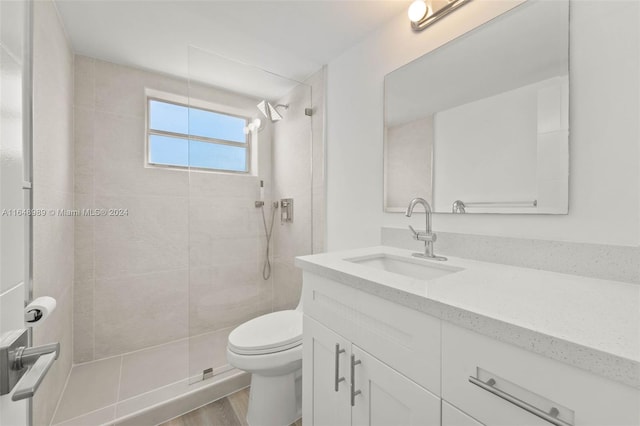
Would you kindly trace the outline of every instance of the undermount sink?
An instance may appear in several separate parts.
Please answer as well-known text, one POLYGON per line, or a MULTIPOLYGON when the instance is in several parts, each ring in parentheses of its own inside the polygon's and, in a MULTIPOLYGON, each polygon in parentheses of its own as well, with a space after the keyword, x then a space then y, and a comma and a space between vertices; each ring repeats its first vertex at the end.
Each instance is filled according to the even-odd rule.
POLYGON ((381 253, 377 254, 358 258, 344 259, 344 260, 364 266, 405 276, 424 280, 437 278, 464 270, 461 268, 445 265, 427 260, 408 258, 381 253))

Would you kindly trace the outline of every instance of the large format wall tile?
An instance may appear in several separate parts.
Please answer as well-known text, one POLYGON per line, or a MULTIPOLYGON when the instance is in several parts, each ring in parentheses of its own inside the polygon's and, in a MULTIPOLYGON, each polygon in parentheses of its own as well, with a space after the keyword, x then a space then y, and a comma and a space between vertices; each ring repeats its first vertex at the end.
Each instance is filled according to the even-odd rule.
POLYGON ((106 279, 95 279, 95 355, 97 359, 160 344, 187 337, 188 313, 188 269, 174 271, 160 272, 106 279))
POLYGON ((95 60, 86 56, 76 55, 74 59, 74 105, 77 107, 88 107, 93 108, 95 104, 95 60))
POLYGON ((312 228, 311 194, 308 192, 290 194, 294 200, 294 222, 280 223, 279 217, 276 218, 276 224, 274 227, 273 239, 275 248, 273 256, 275 260, 288 263, 293 265, 295 256, 311 254, 312 246, 311 236, 312 228))
MULTIPOLYGON (((34 2, 33 14, 33 209, 72 209, 74 192, 73 55, 52 0, 34 2)), ((34 346, 59 341, 61 346, 61 353, 44 380, 38 393, 33 400, 33 424, 49 424, 72 364, 72 327, 74 259, 74 217, 48 215, 34 218, 33 253, 33 297, 54 296, 58 303, 56 311, 44 322, 34 329, 34 346)))
POLYGON ((299 301, 302 287, 302 270, 294 266, 288 262, 275 261, 273 266, 274 268, 274 275, 277 279, 274 280, 274 290, 273 307, 274 311, 289 309, 294 309, 297 305, 299 301))
POLYGON ((95 277, 104 278, 187 268, 188 262, 187 204, 186 199, 171 197, 140 197, 96 196, 96 209, 127 209, 128 213, 124 216, 95 217, 95 277))
POLYGON ((92 109, 77 107, 74 110, 74 188, 76 194, 93 194, 94 186, 94 123, 95 115, 92 109))
POLYGON ((271 299, 272 289, 270 280, 264 281, 260 275, 262 270, 255 261, 243 262, 241 258, 239 262, 232 263, 226 262, 217 267, 201 268, 192 267, 190 272, 189 301, 189 318, 190 334, 195 335, 238 325, 250 319, 271 311, 271 299))
POLYGON ((188 196, 189 175, 187 171, 145 167, 145 118, 124 116, 101 112, 96 117, 94 127, 94 158, 95 176, 94 181, 96 195, 147 195, 188 196))
POLYGON ((145 88, 150 88, 184 96, 188 96, 188 86, 185 80, 176 79, 145 71, 112 63, 96 60, 95 75, 95 106, 98 110, 143 118, 145 114, 145 88))
POLYGON ((73 313, 73 357, 74 363, 91 362, 94 358, 94 279, 83 281, 75 281, 73 289, 73 294, 74 298, 73 302, 74 306, 73 313))

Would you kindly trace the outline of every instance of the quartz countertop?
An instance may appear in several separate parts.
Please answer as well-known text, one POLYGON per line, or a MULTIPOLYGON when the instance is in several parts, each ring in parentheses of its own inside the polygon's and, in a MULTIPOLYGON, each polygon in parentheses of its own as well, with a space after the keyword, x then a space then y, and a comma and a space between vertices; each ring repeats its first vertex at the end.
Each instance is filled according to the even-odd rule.
POLYGON ((320 275, 388 300, 426 313, 496 339, 589 371, 636 388, 640 389, 640 285, 451 257, 444 262, 416 258, 411 256, 412 251, 384 246, 296 257, 296 265, 308 272, 320 275), (373 256, 380 253, 447 268, 463 269, 434 279, 416 279, 345 260, 373 256))

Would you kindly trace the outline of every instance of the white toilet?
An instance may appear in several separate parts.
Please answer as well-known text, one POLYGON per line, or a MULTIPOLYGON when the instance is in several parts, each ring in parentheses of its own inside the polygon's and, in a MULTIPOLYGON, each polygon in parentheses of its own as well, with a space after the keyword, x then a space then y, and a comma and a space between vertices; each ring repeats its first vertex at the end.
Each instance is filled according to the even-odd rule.
POLYGON ((288 426, 301 417, 302 377, 302 307, 298 306, 295 310, 278 311, 255 318, 239 326, 231 332, 228 339, 227 360, 233 367, 252 373, 247 421, 250 426, 288 426))

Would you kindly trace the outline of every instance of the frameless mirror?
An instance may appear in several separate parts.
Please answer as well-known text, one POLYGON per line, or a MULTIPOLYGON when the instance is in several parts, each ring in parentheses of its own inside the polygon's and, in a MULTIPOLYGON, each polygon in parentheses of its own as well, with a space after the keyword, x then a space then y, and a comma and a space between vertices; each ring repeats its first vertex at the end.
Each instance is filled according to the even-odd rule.
POLYGON ((566 214, 568 210, 569 129, 569 1, 529 1, 385 76, 384 209, 389 212, 404 211, 411 198, 422 197, 429 201, 434 212, 487 213, 566 214))

